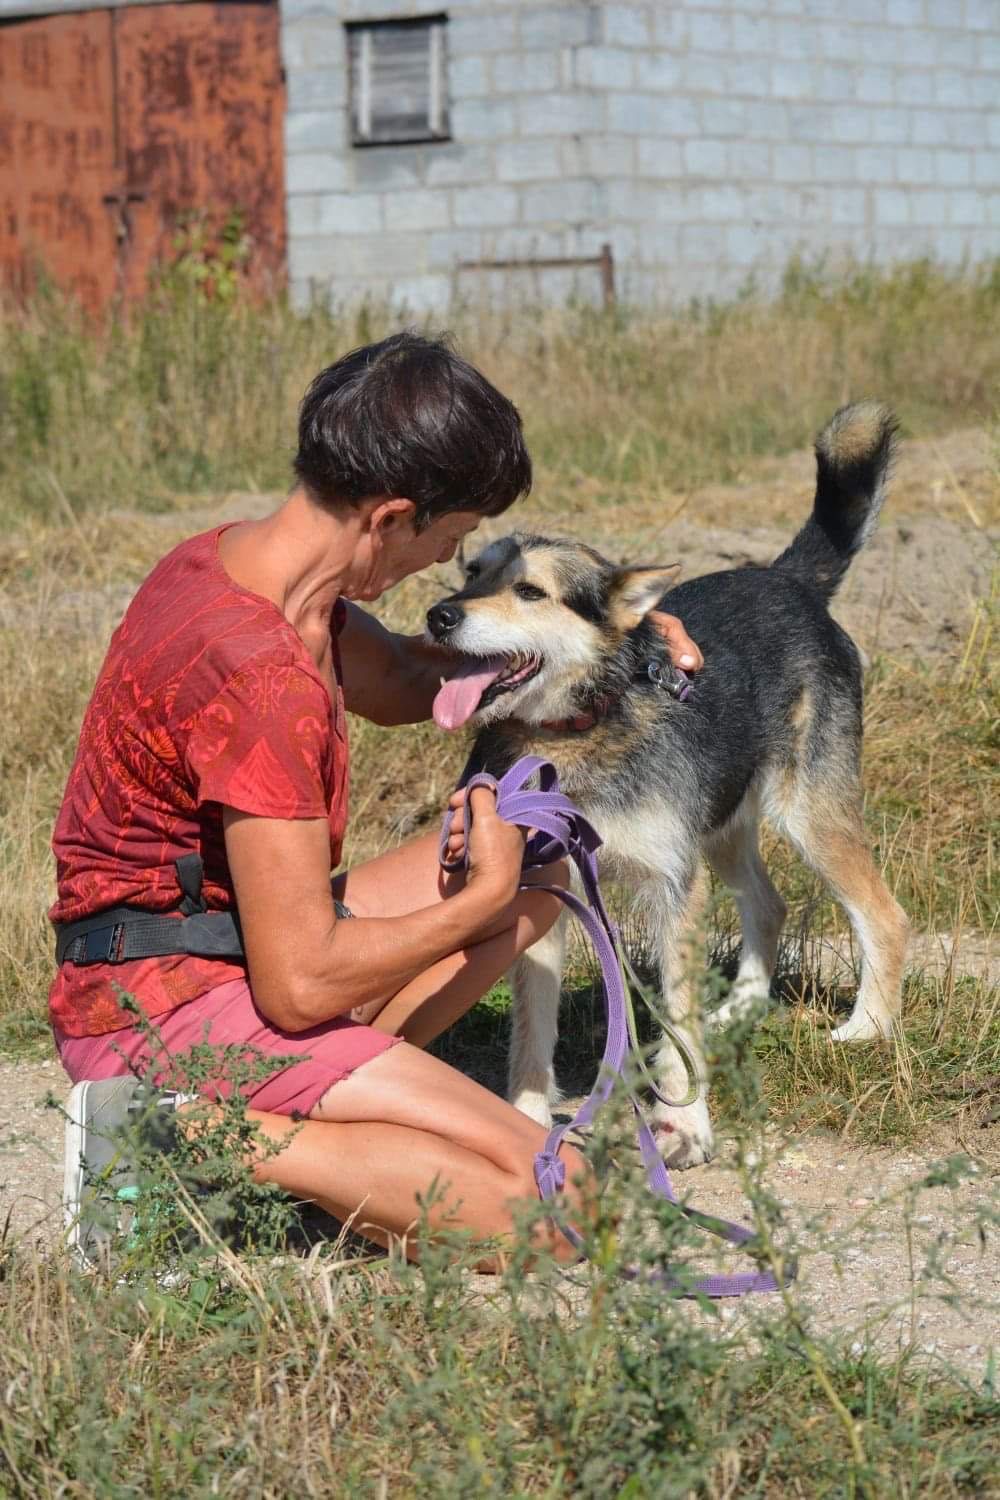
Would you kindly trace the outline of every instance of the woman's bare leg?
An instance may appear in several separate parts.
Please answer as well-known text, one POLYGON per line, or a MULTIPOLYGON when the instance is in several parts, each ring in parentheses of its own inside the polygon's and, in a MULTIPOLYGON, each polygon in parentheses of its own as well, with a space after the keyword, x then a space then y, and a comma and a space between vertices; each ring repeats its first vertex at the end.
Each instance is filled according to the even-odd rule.
POLYGON ((487 939, 440 960, 385 1002, 377 1001, 352 1013, 355 1018, 389 1034, 398 1035, 419 1048, 427 1045, 469 1010, 508 971, 518 957, 548 931, 559 915, 559 898, 543 893, 521 892, 512 907, 513 923, 487 939))
MULTIPOLYGON (((557 919, 562 905, 558 897, 541 890, 523 891, 484 931, 483 939, 439 961, 392 996, 377 999, 352 1011, 353 1018, 388 1034, 397 1035, 422 1048, 467 1012, 533 943, 545 934, 557 919)), ((463 875, 446 876, 438 864, 438 837, 427 835, 349 871, 334 881, 334 892, 358 917, 393 917, 430 906, 453 895, 464 883, 463 875)), ((566 867, 559 862, 527 877, 532 883, 563 886, 569 881, 566 867)))
MULTIPOLYGON (((285 1143, 281 1151, 256 1167, 257 1178, 275 1183, 300 1198, 316 1201, 344 1220, 356 1215, 355 1227, 382 1243, 387 1235, 405 1238, 420 1218, 420 1203, 435 1186, 439 1197, 427 1215, 431 1227, 465 1229, 475 1237, 511 1240, 518 1206, 537 1202, 532 1161, 545 1142, 546 1131, 498 1097, 442 1062, 405 1043, 378 1056, 329 1089, 300 1127, 286 1117, 251 1111, 267 1138, 285 1143)), ((566 1201, 578 1223, 591 1216, 595 1183, 580 1153, 564 1146, 561 1156, 566 1168, 566 1201)), ((575 1260, 577 1253, 548 1221, 538 1227, 535 1239, 563 1260, 575 1260)), ((418 1247, 411 1241, 407 1253, 416 1255, 418 1247)))
POLYGON ((402 915, 434 904, 461 889, 464 884, 464 873, 447 874, 440 867, 438 854, 439 844, 438 834, 425 834, 335 876, 332 883, 335 896, 360 917, 389 917, 402 915))

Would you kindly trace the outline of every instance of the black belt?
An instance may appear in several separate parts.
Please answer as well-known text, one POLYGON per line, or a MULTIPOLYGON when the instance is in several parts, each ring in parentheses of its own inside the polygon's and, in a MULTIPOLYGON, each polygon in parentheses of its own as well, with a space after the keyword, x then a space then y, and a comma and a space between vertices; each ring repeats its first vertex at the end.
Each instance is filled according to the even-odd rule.
POLYGON ((61 964, 67 960, 77 965, 100 963, 119 963, 138 958, 182 954, 221 959, 244 959, 244 948, 237 918, 229 912, 206 912, 185 916, 157 915, 132 907, 125 906, 106 909, 85 919, 56 926, 56 961, 61 964))
MULTIPOLYGON (((138 958, 181 955, 246 962, 239 916, 233 912, 206 912, 202 896, 203 867, 199 854, 180 856, 174 863, 182 898, 175 913, 155 914, 141 908, 125 905, 106 909, 73 922, 55 924, 57 964, 69 961, 79 966, 100 963, 119 963, 138 958)), ((334 901, 337 918, 349 918, 354 914, 342 903, 334 901)))
POLYGON ((56 924, 56 961, 85 965, 97 963, 119 963, 138 958, 179 955, 238 960, 245 958, 242 934, 235 912, 207 912, 202 897, 203 866, 199 854, 189 854, 174 861, 182 897, 176 913, 155 914, 141 908, 125 905, 109 908, 73 922, 56 924))

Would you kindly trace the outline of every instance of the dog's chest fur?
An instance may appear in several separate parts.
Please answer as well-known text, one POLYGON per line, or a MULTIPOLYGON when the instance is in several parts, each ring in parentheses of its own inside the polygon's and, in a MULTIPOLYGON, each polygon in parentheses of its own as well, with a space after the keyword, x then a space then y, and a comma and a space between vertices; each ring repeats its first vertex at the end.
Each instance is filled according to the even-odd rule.
POLYGON ((468 770, 485 770, 498 777, 523 756, 536 756, 549 761, 556 767, 562 789, 599 831, 603 842, 600 861, 619 878, 645 878, 651 870, 660 873, 673 862, 672 849, 689 851, 701 833, 700 801, 689 754, 682 753, 683 736, 669 720, 686 706, 664 701, 661 690, 651 688, 628 696, 613 713, 585 731, 550 731, 512 721, 482 731, 475 744, 468 770))

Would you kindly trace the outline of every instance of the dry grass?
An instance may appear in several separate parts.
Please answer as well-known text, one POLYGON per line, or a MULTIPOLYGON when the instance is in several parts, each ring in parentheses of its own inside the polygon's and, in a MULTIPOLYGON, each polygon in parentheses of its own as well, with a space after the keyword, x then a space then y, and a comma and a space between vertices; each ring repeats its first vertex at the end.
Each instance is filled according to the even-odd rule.
MULTIPOLYGON (((792 265, 778 300, 699 306, 674 313, 621 309, 612 315, 524 308, 505 315, 460 309, 450 321, 464 348, 523 408, 545 502, 562 511, 581 481, 593 506, 616 505, 639 490, 651 505, 698 484, 737 478, 756 456, 789 451, 807 443, 823 418, 844 401, 864 394, 892 395, 906 428, 927 434, 992 418, 1000 376, 1000 349, 993 333, 1000 304, 1000 274, 995 263, 964 274, 919 262, 883 274, 863 266, 837 278, 792 265)), ((397 321, 383 309, 343 318, 317 311, 295 319, 278 303, 259 308, 176 297, 150 303, 128 328, 115 328, 99 340, 54 297, 40 301, 29 313, 0 320, 0 513, 21 520, 27 513, 66 519, 68 510, 159 507, 188 492, 280 488, 286 483, 296 404, 313 373, 348 347, 389 332, 397 321)))
MULTIPOLYGON (((175 492, 177 453, 197 443, 204 472, 233 483, 282 482, 296 397, 316 364, 378 327, 292 319, 279 308, 181 306, 148 309, 145 318, 99 342, 57 307, 43 307, 26 322, 0 324, 0 420, 14 436, 0 452, 11 524, 0 545, 0 785, 7 790, 0 816, 0 1024, 8 1045, 41 1033, 50 948, 44 913, 52 887, 47 843, 83 709, 109 633, 131 588, 174 541, 212 522, 221 502, 209 493, 175 492)), ((519 519, 526 524, 574 531, 614 554, 640 556, 660 545, 671 515, 791 527, 805 510, 809 460, 776 467, 773 452, 803 441, 836 403, 865 390, 891 396, 923 433, 988 410, 1000 365, 987 313, 1000 302, 1000 283, 993 272, 962 280, 920 264, 879 279, 866 271, 834 284, 795 271, 777 304, 746 303, 651 319, 594 320, 571 312, 510 321, 465 316, 465 345, 522 404, 539 462, 539 483, 519 519), (748 483, 720 488, 735 473, 748 483)), ((868 821, 887 875, 920 931, 992 930, 996 920, 996 678, 991 669, 995 604, 985 600, 946 672, 908 656, 879 661, 869 678, 867 704, 868 821)), ((391 732, 358 721, 353 727, 354 794, 348 860, 362 859, 435 820, 461 765, 465 745, 426 726, 391 732)), ((1000 488, 989 456, 957 474, 955 450, 944 439, 900 471, 901 503, 957 518, 978 531, 997 513, 1000 488)), ((791 930, 806 941, 844 926, 808 874, 781 849, 773 852, 780 885, 793 900, 791 930)), ((379 609, 388 622, 410 630, 455 574, 444 568, 406 582, 379 609)), ((926 985, 911 1004, 930 1018, 942 1012, 926 985)), ((722 904, 719 932, 732 917, 722 904)), ((802 971, 800 952, 785 967, 802 971)))

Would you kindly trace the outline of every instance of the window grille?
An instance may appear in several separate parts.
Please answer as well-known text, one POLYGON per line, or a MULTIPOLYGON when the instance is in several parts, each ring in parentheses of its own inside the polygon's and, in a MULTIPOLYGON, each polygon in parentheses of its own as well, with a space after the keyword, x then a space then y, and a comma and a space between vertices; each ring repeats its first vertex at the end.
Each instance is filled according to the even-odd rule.
POLYGON ((448 139, 449 130, 445 73, 445 16, 440 14, 429 17, 405 20, 352 23, 347 26, 351 87, 352 139, 357 146, 448 139))

